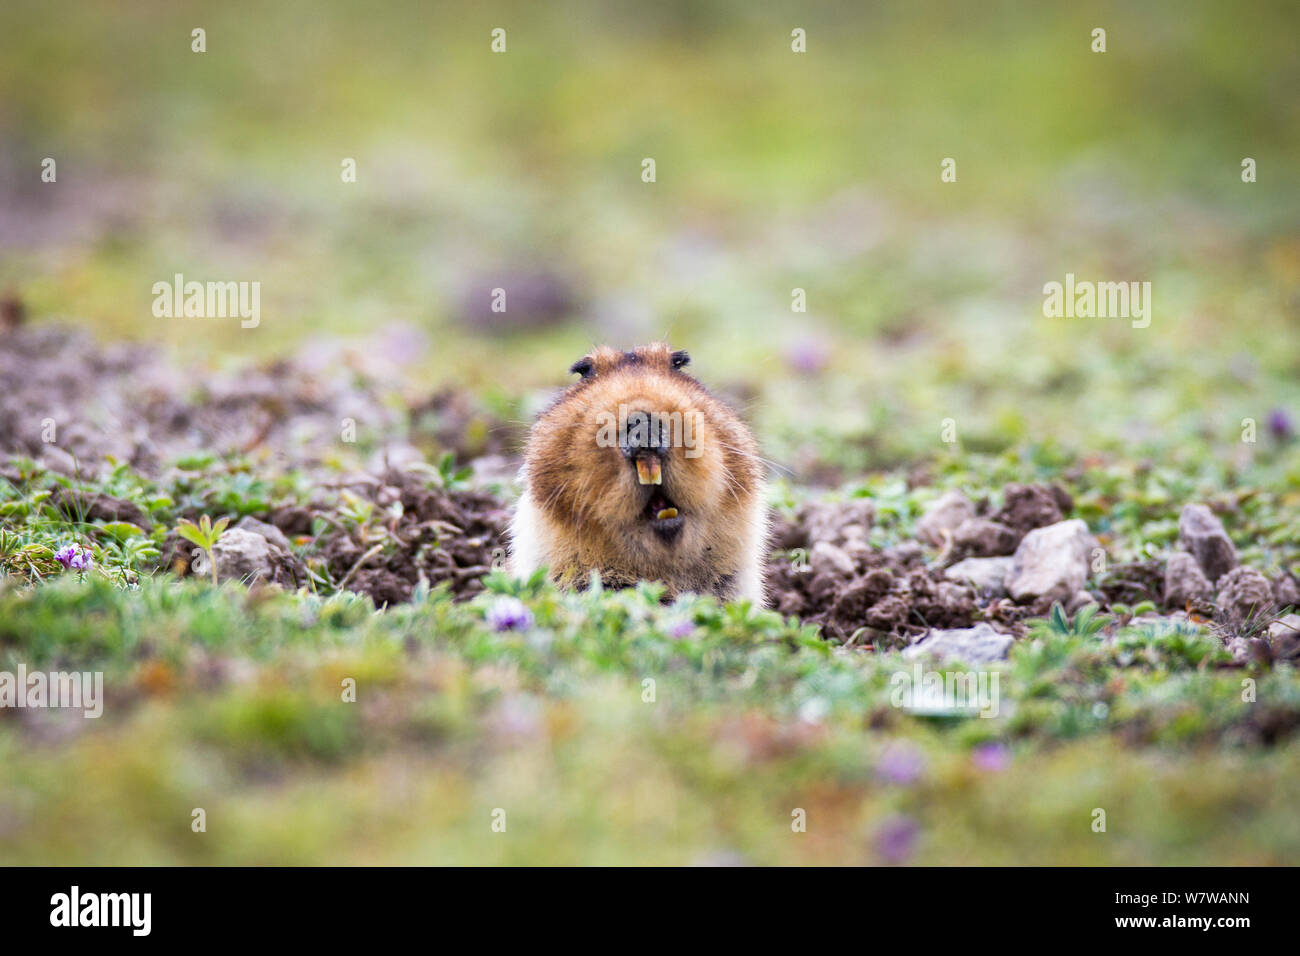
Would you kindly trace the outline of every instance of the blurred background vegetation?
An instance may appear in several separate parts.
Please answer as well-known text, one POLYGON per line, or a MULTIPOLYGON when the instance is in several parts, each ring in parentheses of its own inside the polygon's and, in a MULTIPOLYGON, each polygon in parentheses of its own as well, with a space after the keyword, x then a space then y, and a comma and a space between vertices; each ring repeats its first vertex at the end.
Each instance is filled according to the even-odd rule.
POLYGON ((1300 58, 1295 55, 1300 12, 1293 2, 877 4, 670 3, 66 3, 8 0, 0 14, 0 285, 18 294, 36 319, 63 315, 90 323, 103 337, 141 339, 214 366, 282 353, 323 336, 367 336, 392 325, 424 333, 410 370, 413 383, 460 383, 526 418, 528 390, 563 383, 566 366, 596 340, 628 345, 665 335, 694 353, 698 375, 745 401, 774 459, 795 467, 812 456, 855 471, 940 452, 940 420, 954 417, 963 449, 997 451, 1025 442, 1176 456, 1274 454, 1268 443, 1242 451, 1239 420, 1300 411, 1300 58), (190 278, 262 282, 262 325, 247 331, 219 319, 154 319, 150 286, 179 272, 190 278), (1118 319, 1044 319, 1042 286, 1070 272, 1082 279, 1153 282, 1153 323, 1145 330, 1118 319), (487 309, 491 288, 512 291, 507 323, 487 309), (57 159, 58 184, 40 182, 41 159, 57 159), (507 30, 508 53, 489 51, 494 27, 507 30), (792 28, 807 30, 807 54, 791 53, 792 28), (806 289, 808 313, 791 313, 792 288, 806 289), (1107 53, 1090 51, 1092 28, 1107 29, 1107 53), (957 183, 939 182, 944 157, 957 160, 957 183), (1245 156, 1258 161, 1258 183, 1240 181, 1245 156), (207 53, 190 52, 192 28, 206 29, 207 53), (640 181, 642 158, 657 160, 657 183, 640 181), (341 182, 343 158, 356 158, 358 182, 341 182))
MULTIPOLYGON (((786 505, 815 485, 847 483, 874 500, 873 544, 897 544, 942 485, 995 493, 1001 483, 1073 476, 1078 510, 1119 561, 1173 547, 1182 504, 1211 499, 1227 513, 1244 561, 1274 573, 1295 559, 1300 486, 1294 424, 1300 416, 1300 7, 1292 0, 1061 3, 491 2, 3 2, 0 17, 0 314, 85 324, 104 342, 137 341, 194 370, 193 382, 340 338, 401 354, 396 387, 415 400, 445 386, 468 390, 501 420, 521 422, 593 341, 627 346, 663 336, 692 352, 697 375, 742 403, 786 480, 773 496, 786 505), (1152 282, 1152 321, 1043 317, 1043 285, 1069 273, 1087 280, 1152 282), (153 317, 152 285, 173 277, 261 283, 261 322, 153 317), (506 315, 488 309, 495 287, 508 292, 506 315), (1241 182, 1242 158, 1258 162, 1258 183, 1241 182), (1241 442, 1243 418, 1258 422, 1259 442, 1241 442), (45 157, 57 160, 57 184, 40 182, 45 157), (807 53, 791 52, 793 28, 807 30, 807 53), (1107 30, 1107 53, 1090 51, 1095 27, 1107 30), (956 159, 957 182, 939 181, 944 158, 956 159), (496 27, 507 30, 507 53, 489 50, 496 27), (806 290, 808 312, 791 312, 793 289, 806 290), (206 53, 191 52, 192 29, 206 30, 206 53), (341 181, 343 159, 356 159, 357 183, 341 181), (657 182, 640 180, 645 157, 657 160, 657 182), (940 441, 948 417, 960 441, 940 441)), ((538 625, 525 633, 493 631, 481 600, 458 605, 441 592, 377 613, 368 599, 182 580, 67 574, 37 587, 0 579, 0 663, 105 670, 110 694, 103 722, 52 711, 0 724, 0 861, 33 863, 550 862, 1296 863, 1300 830, 1291 795, 1300 769, 1294 666, 1258 669, 1260 706, 1248 705, 1217 637, 1156 621, 1132 622, 1109 640, 1049 631, 1018 642, 1005 674, 1006 720, 915 721, 885 703, 894 655, 845 652, 779 615, 701 601, 662 607, 654 591, 526 595, 538 625), (510 806, 511 841, 489 831, 489 811, 510 806), (359 677, 358 705, 338 703, 340 676, 359 677), (790 806, 809 810, 809 833, 791 841, 790 806), (194 806, 211 812, 212 840, 189 829, 194 806), (659 706, 641 703, 644 675, 659 674, 659 706), (1108 836, 1089 828, 1095 806, 1113 814, 1108 836)), ((281 481, 305 496, 316 479, 208 457, 147 482, 122 463, 99 487, 172 513, 262 514, 281 481)), ((46 552, 105 529, 33 520, 45 493, 29 485, 0 502, 18 543, 46 552)))

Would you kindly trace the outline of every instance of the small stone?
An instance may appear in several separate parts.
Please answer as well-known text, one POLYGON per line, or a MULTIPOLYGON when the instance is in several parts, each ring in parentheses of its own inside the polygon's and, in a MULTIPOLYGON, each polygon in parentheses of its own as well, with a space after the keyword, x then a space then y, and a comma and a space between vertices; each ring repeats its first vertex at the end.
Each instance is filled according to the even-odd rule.
POLYGON ((816 575, 828 575, 849 578, 853 577, 856 571, 854 562, 843 549, 822 539, 813 545, 809 561, 812 572, 816 575))
POLYGON ((1017 547, 1006 583, 1010 596, 1019 603, 1041 597, 1068 603, 1084 587, 1089 571, 1089 559, 1097 544, 1083 520, 1073 519, 1030 531, 1017 547))
POLYGON ((1012 557, 974 557, 963 560, 947 568, 944 573, 949 580, 969 582, 979 594, 1000 597, 1006 595, 1005 580, 1013 564, 1012 557))
POLYGON ((1238 561, 1236 550, 1220 521, 1207 506, 1200 504, 1188 504, 1182 511, 1179 522, 1180 541, 1183 547, 1194 556, 1209 581, 1215 583, 1222 576, 1237 567, 1238 561))
POLYGON ((1290 575, 1284 573, 1273 582, 1274 601, 1277 607, 1283 609, 1290 607, 1300 608, 1300 587, 1290 575))
POLYGON ((1213 594, 1213 587, 1202 571, 1195 558, 1186 552, 1181 552, 1171 555, 1166 567, 1164 582, 1164 602, 1168 607, 1183 608, 1190 602, 1199 602, 1210 599, 1213 594))
POLYGON ((215 566, 218 581, 235 580, 250 585, 259 580, 293 587, 305 576, 301 561, 283 552, 260 534, 242 528, 227 528, 211 548, 210 558, 215 566))
POLYGON ((246 530, 262 536, 269 542, 288 554, 292 551, 291 545, 286 535, 277 527, 249 516, 245 516, 235 525, 236 529, 246 530))
POLYGON ((1224 575, 1219 581, 1216 604, 1232 625, 1240 625, 1272 610, 1272 589, 1266 577, 1257 570, 1247 567, 1238 567, 1224 575))
POLYGON ((1284 617, 1272 623, 1269 628, 1269 643, 1273 658, 1287 660, 1300 657, 1300 614, 1289 614, 1284 617))
POLYGON ((984 621, 969 628, 930 631, 902 652, 904 658, 912 659, 926 654, 942 660, 953 659, 966 663, 987 663, 1005 659, 1014 640, 1011 636, 998 632, 984 621))
POLYGON ((923 541, 936 547, 941 547, 963 522, 975 517, 975 507, 962 491, 950 491, 931 503, 917 523, 917 537, 923 541))
POLYGON ((1252 657, 1250 644, 1245 638, 1239 637, 1233 637, 1225 640, 1225 647, 1235 663, 1239 665, 1245 665, 1250 663, 1252 657))
POLYGON ((211 549, 211 558, 216 566, 218 580, 235 580, 247 583, 258 577, 269 577, 272 571, 269 543, 265 537, 255 532, 234 528, 224 531, 211 549))
POLYGON ((1010 555, 1016 548, 1019 538, 1015 531, 995 521, 981 518, 971 518, 963 522, 954 532, 954 543, 958 552, 964 555, 984 557, 1010 555))
POLYGON ((1300 636, 1300 614, 1292 613, 1272 623, 1269 628, 1270 638, 1281 638, 1294 635, 1300 636))

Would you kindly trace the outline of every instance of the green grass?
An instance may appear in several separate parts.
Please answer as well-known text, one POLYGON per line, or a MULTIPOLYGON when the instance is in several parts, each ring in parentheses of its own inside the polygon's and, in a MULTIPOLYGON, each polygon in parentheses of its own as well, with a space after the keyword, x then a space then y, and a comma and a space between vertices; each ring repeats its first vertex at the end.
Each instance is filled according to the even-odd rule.
MULTIPOLYGON (((14 463, 20 484, 0 483, 0 670, 102 671, 108 699, 99 721, 64 712, 0 712, 0 858, 17 862, 156 863, 686 863, 736 859, 768 863, 1168 863, 1292 863, 1300 857, 1300 833, 1284 797, 1300 768, 1300 685, 1293 663, 1235 668, 1215 629, 1160 617, 1141 607, 1035 621, 998 672, 997 716, 917 716, 896 707, 894 681, 913 666, 892 653, 837 649, 811 628, 773 613, 697 599, 662 606, 656 588, 566 595, 540 583, 489 578, 491 592, 466 605, 423 587, 412 604, 376 610, 369 600, 340 590, 310 537, 293 545, 315 574, 299 593, 172 577, 164 561, 169 533, 185 519, 231 518, 309 501, 322 516, 382 542, 382 514, 346 491, 324 496, 319 474, 259 472, 246 460, 203 455, 180 460, 149 479, 122 465, 87 483, 14 463), (51 495, 109 493, 148 515, 149 530, 54 508, 51 495), (493 631, 483 615, 503 596, 523 598, 536 623, 524 633, 493 631), (924 769, 914 780, 892 782, 886 771, 891 746, 908 748, 924 769), (93 554, 89 572, 64 571, 52 555, 72 542, 93 554), (917 836, 900 850, 879 835, 902 818, 917 836), (994 745, 1008 758, 1004 769, 982 769, 979 748, 994 745), (194 808, 207 812, 207 832, 189 830, 194 808), (506 835, 490 829, 495 809, 507 810, 506 835), (807 812, 807 833, 790 831, 795 809, 807 812), (1090 829, 1097 807, 1108 814, 1106 834, 1090 829)), ((917 486, 902 472, 875 472, 848 483, 839 494, 870 496, 877 510, 871 541, 882 548, 912 539, 925 506, 949 486, 998 500, 1003 481, 1061 481, 1116 562, 1164 557, 1176 544, 1176 510, 1188 499, 1217 502, 1245 560, 1272 573, 1300 568, 1295 481, 1288 458, 1264 454, 1243 471, 1217 461, 1138 465, 1039 445, 996 456, 945 455, 917 464, 934 482, 917 486)), ((787 481, 774 488, 774 505, 786 510, 816 493, 787 481)), ((464 478, 447 459, 424 480, 452 485, 464 478)))
POLYGON ((694 862, 716 851, 759 862, 878 863, 873 829, 900 812, 917 822, 922 836, 908 860, 938 863, 1295 862, 1300 836, 1283 794, 1300 757, 1294 736, 1264 748, 1256 735, 1263 713, 1300 710, 1300 692, 1288 667, 1256 675, 1258 703, 1242 702, 1243 671, 1217 668, 1224 654, 1213 638, 1137 623, 1108 642, 1047 632, 1019 644, 1000 674, 1000 717, 937 720, 907 715, 891 705, 891 676, 911 666, 892 654, 839 654, 806 630, 773 614, 699 600, 663 607, 652 590, 576 595, 524 588, 536 624, 526 633, 495 632, 484 625, 483 610, 499 593, 459 606, 440 594, 381 613, 354 596, 316 599, 148 579, 135 591, 69 580, 0 598, 0 665, 104 670, 110 696, 100 721, 42 715, 30 726, 0 725, 0 751, 7 767, 0 802, 12 824, 0 837, 5 859, 15 862, 571 862, 694 862), (879 770, 889 746, 914 749, 922 768, 915 780, 893 782, 879 770), (1008 748, 1005 769, 981 769, 974 748, 994 741, 1008 748), (807 834, 789 829, 794 808, 808 812, 807 834), (196 806, 207 811, 207 833, 188 829, 196 806), (507 810, 507 834, 490 830, 495 808, 507 810), (1105 835, 1089 828, 1097 806, 1108 812, 1105 835), (669 636, 682 619, 695 625, 686 637, 669 636), (356 702, 342 699, 347 678, 355 680, 356 702))

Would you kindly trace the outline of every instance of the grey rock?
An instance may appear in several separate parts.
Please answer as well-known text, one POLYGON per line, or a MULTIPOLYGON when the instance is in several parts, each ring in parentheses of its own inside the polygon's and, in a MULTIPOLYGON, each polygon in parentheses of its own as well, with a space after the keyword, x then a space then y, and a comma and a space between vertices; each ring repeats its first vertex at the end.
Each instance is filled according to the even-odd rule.
POLYGON ((1041 597, 1068 602, 1083 588, 1088 576, 1089 560, 1097 543, 1082 520, 1072 519, 1030 531, 1021 541, 1014 554, 1012 567, 1005 582, 1012 598, 1019 602, 1041 597))
POLYGON ((1287 574, 1283 574, 1273 582, 1273 589, 1274 601, 1277 607, 1283 609, 1289 607, 1300 608, 1300 588, 1294 579, 1287 574))
POLYGON ((219 581, 234 580, 250 585, 260 580, 292 587, 305 577, 305 570, 298 560, 282 551, 260 534, 241 528, 228 528, 212 547, 210 557, 215 567, 219 581))
POLYGON ((996 557, 974 557, 965 559, 947 568, 944 573, 949 580, 969 582, 976 591, 982 594, 1000 597, 1006 595, 1005 580, 1012 567, 1013 558, 1004 556, 996 557))
POLYGON ((1250 663, 1252 656, 1250 643, 1246 638, 1238 637, 1233 637, 1225 640, 1225 647, 1236 664, 1243 665, 1250 663))
POLYGON ((950 491, 931 503, 917 523, 917 537, 936 547, 941 547, 963 522, 975 517, 975 507, 965 494, 959 491, 950 491))
POLYGON ((1300 614, 1288 614, 1270 625, 1268 633, 1268 639, 1271 655, 1274 659, 1294 659, 1300 656, 1300 614))
POLYGON ((1199 602, 1211 599, 1213 592, 1213 587, 1202 571, 1195 557, 1188 553, 1181 552, 1171 555, 1167 564, 1164 582, 1164 601, 1166 605, 1183 609, 1189 601, 1199 602))
POLYGON ((1218 594, 1215 602, 1231 624, 1240 625, 1272 610, 1272 589, 1266 577, 1257 570, 1247 567, 1238 567, 1224 575, 1218 582, 1218 594))
POLYGON ((1179 522, 1180 541, 1183 547, 1194 556, 1210 582, 1217 582, 1219 578, 1238 566, 1238 557, 1235 548, 1220 521, 1207 506, 1199 504, 1188 504, 1182 511, 1179 522))
POLYGON ((287 554, 292 552, 291 543, 285 534, 276 526, 259 520, 250 516, 245 516, 235 525, 235 529, 246 530, 260 535, 287 554))
POLYGON ((215 563, 218 580, 234 580, 250 583, 257 578, 270 578, 273 573, 271 546, 265 537, 252 531, 230 527, 220 537, 211 549, 210 559, 215 563))
POLYGON ((966 663, 987 663, 1005 659, 1014 640, 1011 636, 998 632, 984 621, 970 628, 942 630, 932 629, 902 652, 904 658, 911 659, 922 656, 930 656, 943 660, 956 660, 966 663))
POLYGON ((1269 636, 1273 639, 1295 636, 1300 636, 1300 614, 1292 614, 1287 615, 1272 623, 1269 628, 1269 636))

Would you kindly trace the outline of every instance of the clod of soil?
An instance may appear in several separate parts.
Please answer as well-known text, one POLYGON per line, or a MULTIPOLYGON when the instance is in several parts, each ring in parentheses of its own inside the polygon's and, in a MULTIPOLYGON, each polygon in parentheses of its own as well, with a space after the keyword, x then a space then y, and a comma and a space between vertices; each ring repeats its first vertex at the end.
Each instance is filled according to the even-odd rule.
POLYGON ((152 526, 152 521, 144 511, 133 503, 115 498, 106 494, 86 491, 76 491, 58 486, 52 491, 48 502, 69 521, 92 523, 96 521, 115 522, 128 522, 147 532, 152 526))
POLYGON ((483 590, 482 578, 493 568, 503 566, 508 513, 501 500, 480 491, 448 490, 429 486, 415 473, 390 470, 362 493, 382 508, 400 502, 401 516, 387 524, 377 540, 335 523, 324 533, 318 543, 333 579, 351 590, 370 595, 377 605, 408 602, 422 577, 432 586, 448 581, 452 594, 465 599, 483 590))
POLYGON ((1066 490, 1056 486, 1008 484, 1003 490, 1004 505, 993 517, 994 521, 1012 529, 1020 539, 1031 530, 1061 522, 1073 509, 1073 500, 1066 490))
POLYGON ((872 636, 898 645, 932 627, 969 627, 979 611, 974 592, 968 585, 946 579, 940 568, 924 568, 922 547, 911 541, 889 550, 871 547, 865 540, 875 514, 870 500, 857 498, 842 502, 818 502, 803 505, 793 519, 778 517, 774 522, 774 540, 800 556, 795 561, 788 555, 775 557, 767 564, 766 583, 770 604, 779 611, 822 626, 826 636, 846 641, 864 627, 876 633, 872 636))

